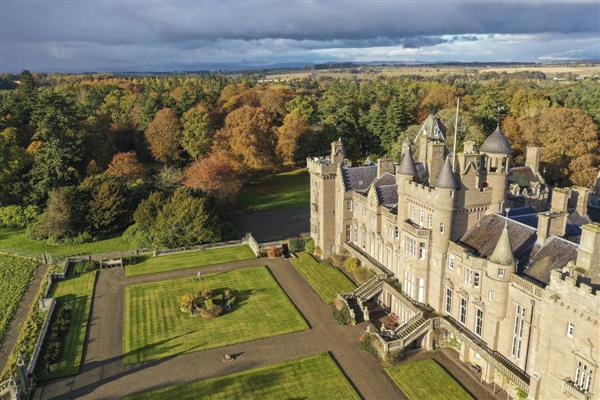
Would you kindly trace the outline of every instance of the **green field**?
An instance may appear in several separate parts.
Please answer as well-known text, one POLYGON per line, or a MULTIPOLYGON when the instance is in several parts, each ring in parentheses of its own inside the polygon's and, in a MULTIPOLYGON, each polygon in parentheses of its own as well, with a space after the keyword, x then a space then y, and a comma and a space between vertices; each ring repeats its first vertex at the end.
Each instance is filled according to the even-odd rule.
POLYGON ((300 252, 297 259, 292 258, 291 262, 299 272, 300 272, 313 288, 326 303, 334 303, 338 293, 349 292, 353 291, 356 287, 353 282, 349 279, 340 271, 332 266, 328 263, 318 263, 312 256, 305 252, 300 252))
POLYGON ((256 211, 291 208, 302 207, 308 207, 310 200, 309 175, 306 169, 299 169, 270 176, 259 182, 245 185, 240 192, 237 199, 238 206, 246 211, 256 211))
POLYGON ((347 400, 360 398, 327 352, 313 356, 276 365, 253 369, 229 375, 177 385, 125 397, 128 400, 146 399, 150 400, 169 399, 187 400, 198 399, 211 400, 244 399, 251 400, 302 399, 347 400))
POLYGON ((124 334, 124 363, 131 364, 161 358, 177 354, 186 353, 307 329, 307 324, 272 276, 267 267, 253 267, 204 276, 199 283, 194 277, 128 286, 125 291, 124 334), (213 289, 220 288, 229 288, 237 291, 237 301, 232 311, 213 319, 194 317, 179 310, 179 297, 185 294, 192 294, 205 287, 213 289))
POLYGON ((25 235, 25 229, 9 228, 0 228, 0 251, 6 251, 24 255, 40 257, 42 253, 48 253, 55 257, 64 257, 68 256, 99 253, 128 250, 130 246, 121 236, 92 242, 75 245, 53 244, 28 239, 25 235))
POLYGON ((44 380, 77 374, 81 366, 89 317, 97 271, 79 273, 76 265, 65 280, 56 282, 53 287, 50 295, 57 300, 56 312, 65 307, 71 308, 71 318, 68 330, 64 340, 63 352, 59 362, 49 366, 44 365, 39 370, 38 377, 44 380))
POLYGON ((8 255, 0 254, 0 342, 1 342, 19 305, 20 302, 30 283, 38 265, 36 261, 8 255))
POLYGON ((155 257, 141 257, 141 261, 131 265, 127 265, 125 270, 126 276, 134 276, 162 272, 180 269, 193 268, 223 263, 256 258, 255 255, 247 245, 219 248, 195 251, 155 257))
POLYGON ((451 376, 434 360, 429 359, 402 363, 392 367, 386 368, 386 371, 398 385, 408 398, 412 400, 428 399, 435 400, 473 400, 472 396, 451 376))

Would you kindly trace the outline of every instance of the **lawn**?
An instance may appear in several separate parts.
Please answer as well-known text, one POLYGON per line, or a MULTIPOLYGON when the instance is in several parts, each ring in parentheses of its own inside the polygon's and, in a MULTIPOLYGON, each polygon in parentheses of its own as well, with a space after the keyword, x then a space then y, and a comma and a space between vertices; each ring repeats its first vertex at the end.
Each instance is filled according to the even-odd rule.
POLYGON ((338 399, 343 400, 360 398, 333 360, 327 353, 321 354, 276 365, 253 369, 229 375, 177 385, 125 397, 126 400, 146 399, 150 400, 167 399, 190 400, 194 399, 215 400, 238 399, 256 400, 283 399, 338 399))
POLYGON ((266 267, 260 266, 203 276, 199 283, 195 277, 128 286, 125 291, 124 334, 124 364, 130 364, 242 342, 307 329, 307 324, 266 267), (179 299, 182 295, 195 293, 202 288, 229 288, 237 291, 237 301, 231 312, 212 319, 193 317, 179 309, 179 299))
POLYGON ((326 303, 334 303, 338 293, 349 292, 353 291, 356 287, 353 282, 349 279, 340 271, 332 266, 328 263, 318 263, 312 256, 305 252, 300 252, 297 259, 292 258, 291 261, 295 267, 304 277, 313 288, 326 303))
POLYGON ((38 265, 36 261, 13 256, 0 254, 0 342, 2 341, 6 332, 23 296, 27 289, 30 283, 38 265))
POLYGON ((308 207, 310 200, 309 174, 306 169, 299 169, 291 171, 277 174, 268 177, 259 182, 245 185, 242 189, 238 196, 237 201, 238 206, 246 211, 256 211, 291 208, 308 207))
POLYGON ((71 318, 67 332, 63 340, 63 351, 60 360, 55 364, 41 366, 38 375, 40 379, 45 380, 77 374, 81 365, 84 350, 84 346, 97 271, 82 272, 74 265, 66 280, 55 282, 50 295, 57 299, 56 312, 63 308, 71 308, 71 318))
POLYGON ((55 257, 63 257, 76 255, 100 253, 116 251, 122 251, 130 249, 130 245, 120 236, 88 243, 74 245, 56 244, 52 244, 28 239, 25 234, 25 229, 9 228, 0 228, 0 251, 6 251, 31 256, 40 257, 43 252, 48 253, 55 257))
POLYGON ((398 385, 408 398, 412 400, 426 399, 437 400, 473 400, 472 396, 451 376, 434 360, 429 359, 402 363, 392 367, 386 368, 386 371, 398 385))
POLYGON ((256 258, 255 255, 247 245, 218 248, 154 257, 148 256, 141 257, 140 261, 134 264, 126 266, 125 270, 126 276, 134 276, 188 268, 193 268, 223 263, 256 258))

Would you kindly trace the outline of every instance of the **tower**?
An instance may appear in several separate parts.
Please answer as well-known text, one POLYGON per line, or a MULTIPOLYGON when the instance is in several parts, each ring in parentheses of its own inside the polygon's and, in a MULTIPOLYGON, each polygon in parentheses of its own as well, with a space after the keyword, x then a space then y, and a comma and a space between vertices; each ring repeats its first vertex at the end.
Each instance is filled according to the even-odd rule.
POLYGON ((492 188, 491 203, 488 213, 503 213, 508 179, 510 171, 510 157, 512 153, 512 149, 508 141, 498 126, 494 132, 485 140, 480 149, 484 157, 485 172, 483 181, 484 185, 492 188))
POLYGON ((340 173, 341 167, 344 161, 345 150, 341 138, 331 143, 331 154, 326 157, 307 158, 307 166, 310 176, 310 222, 311 236, 315 242, 315 246, 319 247, 324 257, 328 257, 333 251, 335 244, 335 239, 336 223, 335 218, 336 196, 336 176, 340 173))

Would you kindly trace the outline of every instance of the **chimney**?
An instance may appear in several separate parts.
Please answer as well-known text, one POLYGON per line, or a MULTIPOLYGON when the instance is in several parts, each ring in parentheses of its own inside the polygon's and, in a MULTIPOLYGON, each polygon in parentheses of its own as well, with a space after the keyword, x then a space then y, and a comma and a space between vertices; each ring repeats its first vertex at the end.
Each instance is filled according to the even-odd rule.
POLYGON ((474 141, 465 141, 463 145, 463 152, 466 154, 477 153, 477 147, 474 141))
POLYGON ((395 164, 393 159, 389 158, 381 158, 377 160, 377 177, 379 177, 386 173, 394 174, 395 172, 395 164))
POLYGON ((547 212, 538 214, 537 238, 536 243, 543 244, 548 237, 553 236, 564 237, 566 233, 567 213, 547 212))
POLYGON ((534 173, 539 173, 540 148, 538 147, 531 146, 527 146, 526 151, 526 158, 525 165, 529 167, 533 170, 534 173))
POLYGON ((568 202, 571 195, 571 191, 567 188, 556 188, 552 190, 552 195, 550 211, 560 213, 567 213, 568 209, 568 202))
POLYGON ((585 270, 590 274, 592 278, 600 276, 600 255, 600 223, 591 223, 582 226, 582 233, 579 246, 577 253, 576 266, 585 270))
POLYGON ((576 195, 576 211, 582 216, 587 216, 589 200, 590 200, 591 193, 590 189, 583 187, 574 187, 574 191, 576 195))

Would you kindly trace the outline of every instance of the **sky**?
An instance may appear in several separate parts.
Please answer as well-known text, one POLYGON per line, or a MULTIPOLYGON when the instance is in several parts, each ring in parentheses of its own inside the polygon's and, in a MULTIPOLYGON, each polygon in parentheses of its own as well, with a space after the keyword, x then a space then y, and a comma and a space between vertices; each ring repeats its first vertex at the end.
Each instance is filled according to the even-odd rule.
POLYGON ((17 72, 21 70, 77 72, 94 71, 176 71, 214 69, 229 69, 353 61, 420 62, 560 62, 572 60, 600 59, 600 1, 579 2, 573 1, 402 1, 382 0, 366 1, 318 0, 290 1, 260 0, 166 1, 0 0, 0 72, 17 72))

